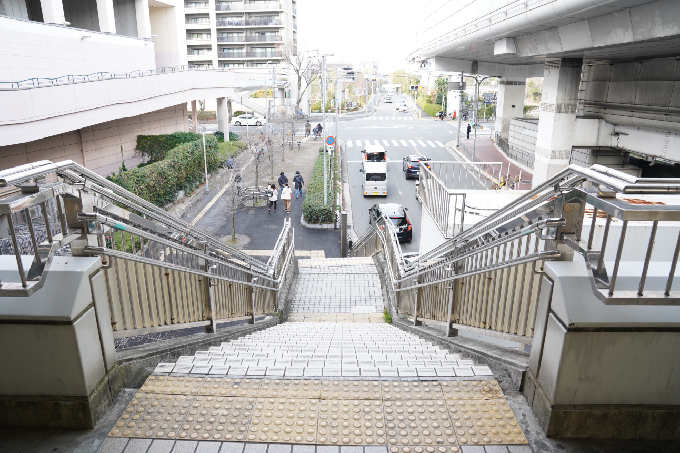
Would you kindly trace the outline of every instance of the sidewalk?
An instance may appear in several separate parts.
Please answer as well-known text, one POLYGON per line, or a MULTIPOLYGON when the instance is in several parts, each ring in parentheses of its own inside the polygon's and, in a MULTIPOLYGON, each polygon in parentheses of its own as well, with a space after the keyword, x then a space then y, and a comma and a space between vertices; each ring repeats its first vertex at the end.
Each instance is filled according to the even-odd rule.
MULTIPOLYGON (((301 225, 302 207, 307 186, 311 180, 314 166, 319 155, 320 140, 316 141, 297 136, 295 140, 302 140, 300 147, 296 146, 291 150, 287 149, 285 155, 286 163, 277 162, 274 166, 274 178, 277 178, 282 170, 288 178, 291 188, 293 188, 293 177, 296 171, 300 171, 304 179, 303 194, 299 199, 292 198, 291 213, 287 214, 283 208, 283 203, 279 196, 277 211, 268 212, 267 206, 255 207, 238 207, 235 218, 237 235, 247 235, 244 245, 238 245, 238 248, 255 251, 272 250, 283 227, 284 218, 290 217, 295 233, 295 251, 315 251, 318 255, 322 252, 326 258, 340 257, 339 230, 309 229, 301 225)), ((217 201, 196 224, 196 227, 226 241, 231 238, 231 216, 223 203, 217 201)), ((268 180, 272 173, 268 169, 260 173, 260 187, 272 182, 268 180)), ((254 167, 251 163, 248 171, 254 171, 254 167)))
MULTIPOLYGON (((475 154, 477 158, 485 162, 498 162, 502 163, 502 170, 503 174, 509 174, 509 182, 513 181, 515 177, 521 175, 521 180, 529 183, 519 183, 518 190, 531 190, 533 175, 509 161, 507 157, 498 149, 490 138, 485 137, 483 138, 478 138, 476 142, 476 149, 475 154)), ((469 149, 471 154, 473 147, 473 139, 461 139, 461 145, 465 145, 469 149)), ((455 150, 470 162, 472 156, 467 154, 462 150, 455 150)), ((451 148, 456 148, 451 141, 451 148)))

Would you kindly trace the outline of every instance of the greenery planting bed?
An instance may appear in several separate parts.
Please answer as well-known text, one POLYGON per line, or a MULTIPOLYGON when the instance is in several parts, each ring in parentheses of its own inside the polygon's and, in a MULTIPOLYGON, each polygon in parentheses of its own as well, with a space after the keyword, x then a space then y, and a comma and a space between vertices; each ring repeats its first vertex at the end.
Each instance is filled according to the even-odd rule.
MULTIPOLYGON (((334 183, 333 175, 329 178, 328 193, 327 198, 328 204, 324 205, 324 159, 322 148, 320 148, 320 153, 314 168, 313 174, 310 183, 308 184, 302 209, 305 222, 312 224, 327 224, 334 223, 335 219, 336 203, 336 195, 339 191, 337 182, 334 183)), ((332 172, 335 175, 339 174, 339 157, 336 153, 332 153, 327 157, 332 160, 329 165, 332 172)))

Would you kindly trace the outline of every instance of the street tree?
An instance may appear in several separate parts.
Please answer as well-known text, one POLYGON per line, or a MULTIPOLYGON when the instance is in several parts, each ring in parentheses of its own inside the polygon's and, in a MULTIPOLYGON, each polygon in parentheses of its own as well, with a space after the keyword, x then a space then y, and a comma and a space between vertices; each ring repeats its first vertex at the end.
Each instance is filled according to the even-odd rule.
POLYGON ((321 70, 320 59, 317 52, 301 50, 297 50, 293 47, 287 47, 283 53, 283 59, 295 74, 297 90, 297 94, 295 102, 295 111, 296 113, 300 110, 300 106, 304 94, 319 76, 321 70))

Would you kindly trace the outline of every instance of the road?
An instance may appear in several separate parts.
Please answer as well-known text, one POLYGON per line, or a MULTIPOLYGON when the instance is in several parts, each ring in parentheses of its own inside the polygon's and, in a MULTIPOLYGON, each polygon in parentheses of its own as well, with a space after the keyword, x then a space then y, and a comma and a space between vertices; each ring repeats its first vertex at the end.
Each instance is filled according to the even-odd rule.
POLYGON ((375 203, 399 203, 408 209, 408 216, 413 225, 414 231, 412 243, 401 244, 404 252, 418 252, 422 210, 420 202, 415 199, 415 180, 406 180, 402 168, 402 159, 411 154, 420 154, 438 161, 449 161, 456 160, 445 147, 445 143, 455 139, 455 129, 452 124, 428 118, 419 119, 410 111, 405 113, 396 111, 397 102, 406 96, 394 96, 395 103, 380 103, 375 113, 341 121, 338 126, 338 139, 344 141, 347 150, 348 172, 352 205, 354 228, 358 235, 362 236, 369 226, 368 208, 375 203), (383 145, 387 151, 388 161, 388 197, 372 197, 364 198, 361 185, 363 175, 360 171, 363 157, 361 152, 367 142, 383 145))

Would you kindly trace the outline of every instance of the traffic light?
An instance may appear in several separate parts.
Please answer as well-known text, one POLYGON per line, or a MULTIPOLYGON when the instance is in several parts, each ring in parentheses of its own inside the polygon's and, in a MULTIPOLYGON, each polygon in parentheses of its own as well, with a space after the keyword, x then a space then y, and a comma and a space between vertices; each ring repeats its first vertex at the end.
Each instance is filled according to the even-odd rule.
POLYGON ((414 91, 418 91, 419 87, 418 85, 410 85, 410 90, 414 91))

